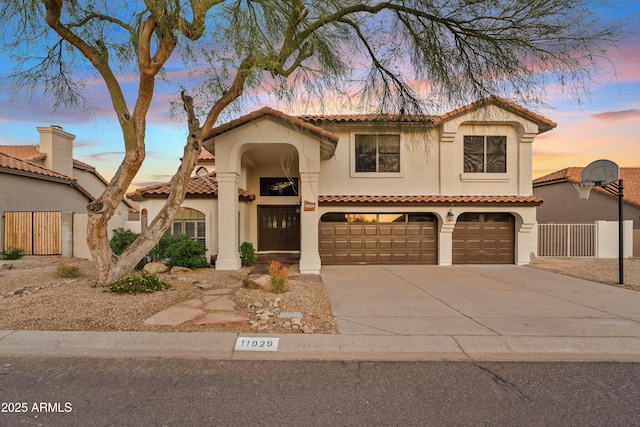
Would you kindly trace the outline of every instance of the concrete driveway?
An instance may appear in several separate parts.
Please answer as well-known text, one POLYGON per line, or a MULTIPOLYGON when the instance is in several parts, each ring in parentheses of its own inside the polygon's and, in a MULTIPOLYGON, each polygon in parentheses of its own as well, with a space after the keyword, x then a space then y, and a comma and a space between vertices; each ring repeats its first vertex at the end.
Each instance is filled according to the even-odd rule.
POLYGON ((510 265, 469 265, 448 267, 424 265, 364 265, 360 266, 323 266, 321 274, 330 298, 333 311, 341 334, 352 335, 499 336, 599 337, 640 337, 640 292, 633 291, 520 266, 510 265))

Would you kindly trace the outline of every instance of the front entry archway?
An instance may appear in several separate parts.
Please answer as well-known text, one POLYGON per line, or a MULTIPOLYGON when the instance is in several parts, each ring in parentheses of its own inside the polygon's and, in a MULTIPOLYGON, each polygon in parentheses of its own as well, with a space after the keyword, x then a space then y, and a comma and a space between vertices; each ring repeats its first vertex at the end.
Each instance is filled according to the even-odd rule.
POLYGON ((261 205, 258 209, 258 251, 287 251, 300 250, 300 207, 288 205, 283 206, 261 205))

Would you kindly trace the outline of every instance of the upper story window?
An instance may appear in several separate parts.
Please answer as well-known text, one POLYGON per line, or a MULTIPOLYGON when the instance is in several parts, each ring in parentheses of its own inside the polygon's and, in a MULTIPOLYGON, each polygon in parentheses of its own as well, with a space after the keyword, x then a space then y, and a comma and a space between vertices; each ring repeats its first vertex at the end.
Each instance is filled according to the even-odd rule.
POLYGON ((506 136, 464 136, 464 172, 469 173, 506 173, 506 136))
POLYGON ((400 172, 400 136, 396 134, 355 134, 355 172, 377 172, 381 173, 390 172, 400 172))

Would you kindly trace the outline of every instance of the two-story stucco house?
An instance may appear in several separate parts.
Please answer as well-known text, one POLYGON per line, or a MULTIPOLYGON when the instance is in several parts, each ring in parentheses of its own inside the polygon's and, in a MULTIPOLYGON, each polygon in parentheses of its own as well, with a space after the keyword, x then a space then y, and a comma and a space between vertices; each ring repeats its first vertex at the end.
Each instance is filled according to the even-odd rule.
MULTIPOLYGON (((299 252, 301 272, 318 273, 323 264, 414 263, 449 265, 459 263, 528 263, 536 248, 536 207, 543 201, 532 195, 532 144, 536 136, 555 127, 555 123, 514 103, 492 96, 443 115, 429 116, 393 115, 323 115, 294 117, 269 108, 264 108, 217 127, 212 137, 203 146, 215 156, 215 173, 204 173, 193 177, 186 199, 172 229, 172 233, 185 232, 204 241, 210 253, 217 255, 217 269, 234 270, 241 266, 238 248, 243 241, 252 242, 259 252, 299 252)), ((157 213, 168 192, 168 184, 138 189, 133 196, 151 219, 157 213)))

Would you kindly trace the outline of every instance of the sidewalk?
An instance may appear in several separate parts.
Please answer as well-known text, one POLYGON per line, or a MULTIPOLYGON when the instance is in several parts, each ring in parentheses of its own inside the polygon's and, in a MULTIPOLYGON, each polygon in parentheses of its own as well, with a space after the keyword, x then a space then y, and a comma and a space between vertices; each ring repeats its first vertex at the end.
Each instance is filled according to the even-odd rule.
POLYGON ((194 358, 226 360, 360 360, 395 361, 640 361, 640 292, 632 291, 518 266, 333 266, 324 268, 322 273, 341 335, 173 333, 138 332, 80 332, 0 331, 0 357, 63 357, 194 358), (235 350, 239 338, 272 338, 272 351, 235 350))

